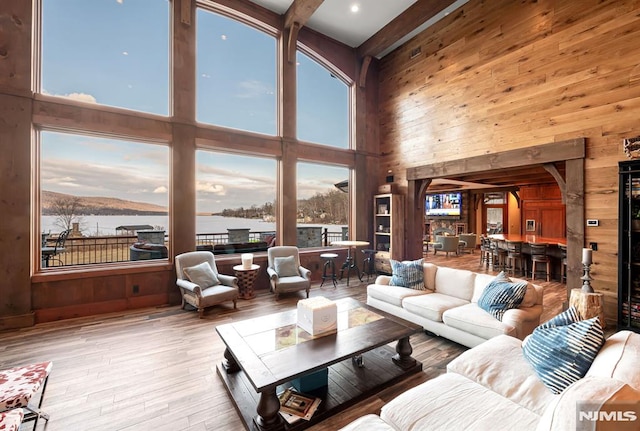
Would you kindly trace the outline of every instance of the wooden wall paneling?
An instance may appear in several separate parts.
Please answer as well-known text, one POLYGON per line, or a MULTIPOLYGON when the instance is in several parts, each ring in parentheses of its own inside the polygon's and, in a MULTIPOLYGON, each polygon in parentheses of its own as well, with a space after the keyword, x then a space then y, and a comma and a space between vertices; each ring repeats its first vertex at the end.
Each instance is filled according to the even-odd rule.
POLYGON ((33 2, 27 1, 6 2, 0 13, 0 88, 3 93, 26 96, 31 96, 32 75, 31 70, 32 34, 33 2))
POLYGON ((32 104, 30 99, 17 96, 0 94, 0 116, 1 120, 0 133, 0 182, 3 186, 4 194, 0 202, 0 211, 3 220, 0 224, 0 302, 0 330, 33 324, 31 283, 30 278, 32 271, 31 261, 41 256, 30 239, 32 225, 35 221, 30 211, 31 203, 31 153, 30 149, 31 133, 30 121, 32 104))

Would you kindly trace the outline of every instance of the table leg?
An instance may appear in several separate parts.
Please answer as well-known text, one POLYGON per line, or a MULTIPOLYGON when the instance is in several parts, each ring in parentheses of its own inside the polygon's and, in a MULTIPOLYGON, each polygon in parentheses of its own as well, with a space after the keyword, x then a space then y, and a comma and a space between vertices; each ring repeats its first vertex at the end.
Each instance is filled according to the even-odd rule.
POLYGON ((416 365, 416 360, 410 356, 413 350, 410 344, 409 337, 405 337, 398 340, 396 347, 397 354, 392 357, 393 362, 400 367, 405 370, 411 368, 416 365))
POLYGON ((222 366, 227 373, 227 374, 231 374, 240 371, 240 367, 231 353, 226 347, 223 354, 224 358, 222 361, 222 366))
POLYGON ((280 402, 277 396, 275 386, 274 388, 260 393, 260 399, 257 408, 257 415, 254 419, 254 424, 259 431, 267 431, 284 430, 284 421, 278 413, 280 408, 280 402))

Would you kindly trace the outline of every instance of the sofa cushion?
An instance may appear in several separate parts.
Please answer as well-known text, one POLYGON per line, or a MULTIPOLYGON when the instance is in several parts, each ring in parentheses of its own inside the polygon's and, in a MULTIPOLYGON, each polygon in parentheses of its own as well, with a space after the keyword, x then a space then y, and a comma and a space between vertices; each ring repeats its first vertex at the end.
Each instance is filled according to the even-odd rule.
POLYGON ((431 263, 427 263, 423 263, 424 273, 424 283, 426 288, 430 290, 435 290, 435 281, 436 273, 439 267, 431 263))
POLYGON ((487 285, 482 294, 478 300, 478 306, 490 314, 497 319, 501 321, 506 310, 519 307, 525 295, 527 288, 527 281, 513 283, 502 271, 499 275, 487 285))
POLYGON ((422 290, 408 289, 404 287, 396 286, 392 286, 381 284, 373 284, 367 286, 367 294, 368 296, 393 305, 398 307, 402 307, 402 302, 405 297, 416 296, 433 293, 428 290, 422 290))
POLYGON ((490 430, 495 431, 534 430, 541 417, 490 390, 456 373, 446 373, 406 391, 382 407, 380 417, 397 430, 490 430))
POLYGON ((626 330, 615 333, 608 338, 596 357, 588 371, 586 376, 604 377, 614 378, 628 384, 637 390, 640 390, 640 373, 638 365, 638 358, 640 358, 640 334, 626 330))
POLYGON ((542 415, 547 405, 555 396, 539 379, 522 354, 522 341, 513 337, 505 335, 499 335, 471 349, 466 351, 447 364, 447 372, 460 374, 503 396, 537 414, 542 415))
POLYGON ((428 295, 410 296, 405 297, 402 302, 402 307, 412 313, 427 319, 437 322, 441 322, 443 313, 449 309, 468 304, 468 301, 435 292, 428 295))
POLYGON ((501 322, 487 312, 483 310, 476 304, 469 303, 462 306, 446 310, 443 314, 442 320, 446 325, 480 337, 487 339, 503 334, 516 336, 516 328, 506 323, 501 322))
POLYGON ((424 280, 424 274, 423 259, 411 261, 397 261, 393 259, 390 259, 390 263, 392 268, 392 276, 389 285, 406 287, 412 289, 423 290, 425 289, 424 280))
POLYGON ((581 321, 574 306, 539 326, 523 341, 523 354, 532 366, 540 379, 553 393, 560 393, 572 383, 584 377, 594 359, 604 342, 604 334, 597 317, 581 321))
POLYGON ((471 300, 473 293, 474 281, 476 274, 470 271, 450 268, 446 267, 439 267, 436 272, 435 283, 435 292, 465 300, 467 302, 471 300))
POLYGON ((184 268, 183 272, 188 279, 188 280, 197 285, 202 289, 218 285, 220 282, 213 270, 209 262, 203 262, 199 264, 191 267, 184 268))
POLYGON ((591 429, 625 431, 637 430, 638 422, 640 418, 640 393, 628 385, 615 379, 598 377, 586 377, 575 382, 559 395, 554 398, 547 407, 538 425, 537 430, 542 431, 591 430, 591 429), (578 421, 580 412, 587 414, 598 411, 611 412, 624 412, 635 411, 636 420, 632 421, 621 421, 615 420, 591 421, 586 417, 582 417, 578 421))
MULTIPOLYGON (((527 290, 520 306, 523 307, 532 307, 537 304, 542 304, 542 291, 539 286, 537 290, 534 285, 527 281, 527 290)), ((477 273, 474 283, 474 290, 471 302, 477 302, 487 285, 493 280, 494 276, 490 274, 481 274, 477 273)), ((526 282, 523 279, 511 277, 511 282, 526 282)))
POLYGON ((394 428, 382 420, 379 416, 372 414, 367 414, 355 420, 346 426, 340 429, 339 431, 395 431, 394 428))

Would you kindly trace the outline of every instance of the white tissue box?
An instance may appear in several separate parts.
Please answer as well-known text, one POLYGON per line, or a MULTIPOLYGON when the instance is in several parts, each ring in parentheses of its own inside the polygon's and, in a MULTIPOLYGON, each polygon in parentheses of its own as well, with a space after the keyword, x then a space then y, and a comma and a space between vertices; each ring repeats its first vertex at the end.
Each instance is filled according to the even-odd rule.
POLYGON ((297 324, 304 330, 314 336, 319 335, 324 335, 337 332, 337 308, 336 303, 322 296, 305 299, 297 302, 297 324))

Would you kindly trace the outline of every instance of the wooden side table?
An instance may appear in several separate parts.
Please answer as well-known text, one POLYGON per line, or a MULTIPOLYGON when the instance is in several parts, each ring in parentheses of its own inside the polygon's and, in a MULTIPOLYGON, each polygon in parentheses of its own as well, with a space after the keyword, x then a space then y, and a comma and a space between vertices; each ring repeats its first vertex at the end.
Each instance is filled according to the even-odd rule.
POLYGON ((604 296, 602 293, 590 293, 584 292, 580 289, 572 289, 571 291, 569 305, 576 307, 580 316, 584 319, 589 319, 599 315, 599 318, 602 329, 606 327, 603 308, 604 296))
POLYGON ((256 296, 253 287, 254 283, 261 265, 253 264, 250 269, 243 268, 243 265, 237 265, 233 267, 235 275, 238 279, 239 293, 239 297, 242 299, 251 299, 256 296))

